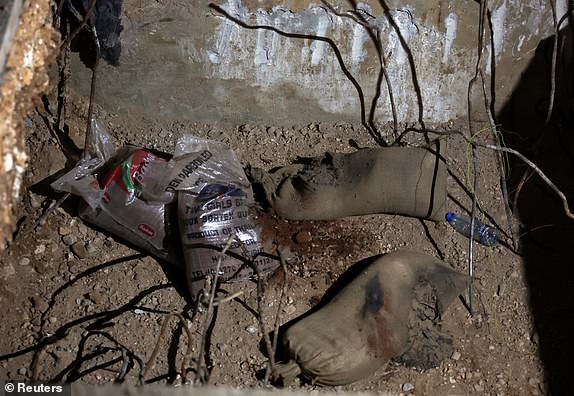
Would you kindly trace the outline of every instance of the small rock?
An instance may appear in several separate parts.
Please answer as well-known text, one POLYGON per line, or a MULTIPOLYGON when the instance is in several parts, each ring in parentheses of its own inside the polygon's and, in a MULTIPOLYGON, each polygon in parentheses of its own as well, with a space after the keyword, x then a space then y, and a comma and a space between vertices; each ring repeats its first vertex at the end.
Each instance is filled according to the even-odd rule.
POLYGON ((402 390, 405 392, 409 392, 413 390, 414 390, 414 385, 410 383, 404 383, 402 386, 402 390))
POLYGON ((88 257, 88 253, 86 249, 86 247, 83 242, 75 242, 71 247, 72 252, 79 258, 82 259, 86 259, 84 258, 88 257))
POLYGON ((41 244, 35 247, 34 254, 37 255, 43 254, 46 250, 46 245, 42 244, 41 244))
POLYGON ((20 367, 17 371, 18 374, 24 376, 27 374, 27 369, 23 367, 21 369, 20 367))
POLYGON ((71 229, 67 226, 64 225, 59 227, 58 230, 60 236, 65 236, 70 234, 71 233, 71 229))
POLYGON ((47 310, 49 306, 48 302, 44 299, 41 297, 37 295, 31 297, 31 300, 32 304, 36 311, 43 312, 47 310))
POLYGON ((92 302, 96 304, 100 304, 103 300, 103 294, 97 291, 91 291, 93 292, 88 293, 88 297, 92 302))
POLYGON ((451 359, 457 361, 461 358, 461 353, 457 351, 454 351, 451 356, 451 359))
POLYGON ((49 317, 49 322, 52 323, 52 324, 57 322, 57 318, 53 316, 51 317, 49 317))
POLYGON ((251 325, 252 326, 248 326, 245 330, 249 333, 253 334, 257 333, 258 329, 257 326, 251 325))
POLYGON ((62 237, 62 241, 65 245, 69 246, 73 245, 76 241, 75 235, 69 234, 62 237))
POLYGON ((86 245, 86 251, 89 256, 90 256, 94 255, 97 251, 97 249, 95 245, 93 243, 89 242, 86 245))
POLYGON ((69 263, 68 267, 68 271, 72 274, 76 274, 80 272, 80 269, 78 265, 75 265, 71 263, 69 263))
POLYGON ((19 260, 19 265, 22 266, 26 266, 30 264, 30 259, 26 257, 24 257, 19 260))
POLYGON ((308 231, 299 231, 301 232, 297 232, 294 236, 294 240, 298 243, 301 244, 310 242, 312 238, 311 235, 312 234, 308 231))
POLYGON ((86 225, 82 223, 79 223, 78 226, 78 231, 81 235, 85 236, 88 230, 88 229, 86 225))
POLYGON ((41 196, 31 192, 29 192, 29 194, 30 204, 33 209, 40 209, 42 206, 42 198, 41 196))

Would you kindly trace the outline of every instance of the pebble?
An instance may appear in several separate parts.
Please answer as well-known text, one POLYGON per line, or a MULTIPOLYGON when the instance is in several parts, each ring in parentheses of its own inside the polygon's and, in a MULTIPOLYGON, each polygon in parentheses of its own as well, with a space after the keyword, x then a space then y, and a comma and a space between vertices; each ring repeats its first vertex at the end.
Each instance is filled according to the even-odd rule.
POLYGON ((140 315, 144 314, 144 311, 140 309, 135 309, 134 312, 136 315, 140 315))
POLYGON ((251 325, 252 326, 248 326, 245 330, 249 333, 253 334, 257 333, 258 329, 257 326, 251 325))
POLYGON ((96 253, 97 249, 95 245, 93 243, 89 242, 88 242, 85 247, 88 255, 91 256, 96 253))
POLYGON ((59 235, 61 236, 65 236, 70 234, 71 233, 71 229, 67 226, 60 226, 58 229, 59 235))
POLYGON ((42 206, 42 197, 39 195, 29 192, 30 203, 33 209, 40 209, 42 206))
POLYGON ((414 385, 410 383, 404 383, 402 386, 402 390, 405 392, 409 392, 413 390, 414 390, 414 385))
POLYGON ((49 305, 46 300, 41 297, 37 295, 31 297, 31 301, 33 306, 36 310, 36 311, 43 312, 47 310, 49 306, 49 305))
POLYGON ((17 371, 18 374, 24 376, 27 374, 27 369, 23 367, 21 369, 20 367, 17 371))
POLYGON ((43 254, 46 250, 46 245, 42 244, 41 244, 35 247, 34 254, 37 255, 43 254))
POLYGON ((26 266, 30 264, 30 259, 26 257, 24 257, 20 259, 19 264, 21 266, 26 266))
POLYGON ((78 226, 78 232, 82 235, 86 235, 88 229, 86 225, 82 223, 79 223, 78 226))
POLYGON ((68 268, 69 272, 72 274, 76 274, 81 271, 78 265, 70 265, 69 263, 68 268))
POLYGON ((84 258, 88 257, 88 253, 86 249, 86 247, 83 242, 75 242, 71 247, 72 252, 79 258, 82 259, 86 259, 84 258))
POLYGON ((100 304, 102 302, 103 298, 103 294, 97 291, 93 291, 89 293, 88 294, 88 298, 93 302, 96 304, 100 304))
POLYGON ((62 241, 65 245, 69 246, 73 245, 76 241, 76 239, 73 234, 69 234, 62 237, 62 241))
POLYGON ((298 243, 301 244, 310 242, 312 238, 311 233, 307 231, 299 231, 301 232, 297 232, 294 236, 294 240, 298 243))
POLYGON ((451 359, 457 361, 461 358, 461 353, 457 351, 454 351, 451 356, 451 359))
POLYGON ((51 317, 49 317, 49 322, 52 323, 52 324, 57 322, 57 318, 53 316, 51 317))

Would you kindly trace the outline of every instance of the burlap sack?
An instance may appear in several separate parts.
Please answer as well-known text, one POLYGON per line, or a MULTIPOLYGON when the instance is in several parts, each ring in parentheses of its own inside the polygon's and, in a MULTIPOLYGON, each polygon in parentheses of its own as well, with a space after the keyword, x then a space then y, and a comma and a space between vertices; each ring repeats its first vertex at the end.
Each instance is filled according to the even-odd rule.
POLYGON ((380 213, 400 214, 436 220, 443 220, 445 212, 446 190, 446 166, 440 155, 443 143, 436 141, 428 148, 406 148, 396 147, 363 149, 350 154, 328 153, 323 157, 311 159, 305 163, 293 164, 268 173, 257 170, 252 170, 252 176, 256 183, 260 184, 265 192, 266 198, 276 213, 284 219, 295 220, 329 220, 347 216, 380 213))
POLYGON ((348 384, 370 375, 389 360, 404 353, 409 348, 409 317, 413 308, 414 290, 417 285, 429 283, 436 298, 438 311, 442 313, 468 284, 468 276, 456 272, 447 265, 429 255, 413 252, 399 251, 372 259, 372 263, 325 305, 315 312, 298 321, 286 330, 282 338, 282 342, 289 361, 277 367, 276 378, 288 383, 299 373, 314 383, 326 385, 341 385, 348 384))

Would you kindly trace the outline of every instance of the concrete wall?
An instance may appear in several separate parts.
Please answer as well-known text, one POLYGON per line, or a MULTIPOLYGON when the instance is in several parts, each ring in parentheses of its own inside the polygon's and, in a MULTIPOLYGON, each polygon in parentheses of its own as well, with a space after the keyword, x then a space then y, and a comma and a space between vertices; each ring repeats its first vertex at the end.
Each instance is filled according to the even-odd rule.
MULTIPOLYGON (((208 7, 208 1, 170 0, 155 1, 125 0, 122 39, 123 51, 119 67, 103 66, 100 74, 98 102, 112 112, 127 117, 148 114, 161 117, 209 122, 225 121, 233 123, 298 124, 321 121, 359 121, 360 110, 357 90, 343 72, 333 50, 328 43, 305 38, 289 38, 268 30, 251 30, 242 27, 208 7)), ((378 1, 369 0, 358 3, 358 8, 365 11, 369 22, 380 29, 382 45, 395 98, 399 121, 417 121, 421 102, 423 120, 441 122, 465 115, 468 83, 474 73, 477 58, 478 2, 470 0, 412 0, 387 2, 395 27, 391 24, 378 1), (397 27, 411 52, 413 65, 397 33, 397 27), (420 88, 420 99, 413 86, 413 68, 420 88)), ((369 104, 377 86, 378 63, 375 49, 365 28, 350 19, 336 16, 317 0, 213 0, 231 15, 245 23, 269 25, 286 32, 327 37, 336 45, 347 68, 355 76, 369 104)), ((493 35, 493 46, 484 50, 482 67, 490 78, 494 66, 498 106, 508 96, 540 40, 552 34, 550 2, 543 0, 493 0, 488 2, 493 35)), ((87 95, 90 75, 76 58, 73 76, 75 85, 79 91, 87 95)), ((384 82, 376 118, 381 122, 392 119, 384 82)), ((567 0, 558 0, 558 12, 564 14, 567 0)), ((336 2, 342 12, 351 8, 348 2, 336 2)))

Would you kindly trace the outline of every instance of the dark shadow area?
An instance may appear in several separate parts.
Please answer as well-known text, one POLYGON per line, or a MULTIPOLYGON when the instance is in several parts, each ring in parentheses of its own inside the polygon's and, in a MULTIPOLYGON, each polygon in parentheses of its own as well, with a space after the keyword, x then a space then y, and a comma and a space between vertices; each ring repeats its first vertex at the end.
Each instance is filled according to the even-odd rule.
POLYGON ((88 68, 93 68, 96 58, 96 47, 94 43, 94 35, 91 29, 95 30, 99 43, 101 56, 109 65, 118 66, 121 53, 121 46, 120 35, 123 30, 121 15, 123 0, 76 0, 58 1, 58 14, 61 20, 60 29, 62 36, 71 41, 72 51, 80 53, 80 58, 88 68))
MULTIPOLYGON (((545 369, 550 395, 574 395, 574 384, 572 380, 574 353, 574 251, 571 246, 574 239, 574 221, 566 216, 562 202, 540 177, 528 173, 523 188, 519 189, 520 182, 528 168, 519 159, 511 158, 513 162, 509 185, 512 200, 517 198, 514 212, 519 215, 521 223, 520 240, 536 332, 533 336, 533 341, 538 342, 539 354, 545 369)), ((552 75, 553 37, 541 42, 536 50, 535 57, 523 75, 511 98, 498 116, 505 132, 504 138, 506 145, 519 151, 531 159, 566 196, 571 206, 574 201, 574 153, 573 50, 572 28, 564 28, 559 35, 555 78, 556 84, 553 108, 549 122, 546 122, 552 91, 551 81, 552 75)))

